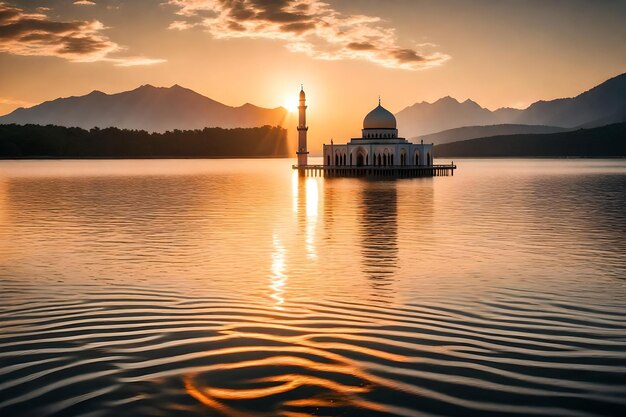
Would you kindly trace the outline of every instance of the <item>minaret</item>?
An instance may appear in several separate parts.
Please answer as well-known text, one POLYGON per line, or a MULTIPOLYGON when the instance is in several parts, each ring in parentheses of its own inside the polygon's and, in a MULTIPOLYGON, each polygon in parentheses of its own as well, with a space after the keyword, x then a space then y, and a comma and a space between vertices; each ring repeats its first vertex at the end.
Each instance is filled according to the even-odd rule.
POLYGON ((298 166, 307 166, 307 158, 308 153, 307 148, 307 136, 308 126, 306 126, 306 115, 305 92, 303 91, 303 87, 302 85, 299 97, 299 121, 297 129, 298 131, 298 151, 297 149, 298 166))

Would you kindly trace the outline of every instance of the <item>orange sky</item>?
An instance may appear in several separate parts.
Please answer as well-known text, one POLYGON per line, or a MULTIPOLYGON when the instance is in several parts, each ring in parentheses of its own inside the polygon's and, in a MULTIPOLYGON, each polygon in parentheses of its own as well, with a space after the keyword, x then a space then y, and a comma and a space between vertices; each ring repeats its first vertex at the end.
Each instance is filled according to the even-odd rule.
POLYGON ((343 0, 243 0, 237 8, 222 0, 116 0, 70 1, 0 1, 0 114, 61 96, 82 95, 95 89, 115 93, 148 83, 160 86, 182 85, 221 102, 236 106, 248 102, 267 107, 283 106, 298 93, 300 83, 304 83, 308 98, 311 142, 319 144, 332 138, 339 142, 359 133, 363 116, 376 105, 380 93, 384 106, 395 113, 418 101, 433 101, 448 94, 460 100, 470 98, 491 110, 501 106, 524 107, 534 101, 574 95, 626 70, 626 2, 618 0, 519 1, 343 0))

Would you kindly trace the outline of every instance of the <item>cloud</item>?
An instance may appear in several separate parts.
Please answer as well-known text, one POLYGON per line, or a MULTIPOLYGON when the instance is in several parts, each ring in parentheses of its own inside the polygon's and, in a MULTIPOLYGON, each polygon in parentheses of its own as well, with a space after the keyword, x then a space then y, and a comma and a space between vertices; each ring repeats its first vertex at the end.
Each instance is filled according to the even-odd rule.
POLYGON ((439 65, 448 60, 449 56, 443 53, 433 51, 434 45, 430 44, 418 45, 414 48, 400 46, 394 29, 384 25, 379 17, 360 15, 345 15, 333 9, 330 5, 319 0, 168 0, 169 4, 177 7, 177 13, 183 20, 177 20, 170 25, 170 29, 183 30, 195 27, 202 27, 217 39, 248 38, 256 39, 260 38, 282 40, 290 51, 306 54, 314 58, 327 60, 356 59, 366 60, 386 67, 410 70, 417 70, 439 65))
POLYGON ((9 105, 23 107, 29 107, 35 104, 35 103, 30 102, 13 98, 11 97, 0 97, 0 105, 9 105))
POLYGON ((30 13, 18 7, 12 6, 4 2, 0 2, 0 52, 8 53, 16 55, 37 56, 51 56, 63 58, 75 62, 85 62, 108 61, 112 62, 119 66, 150 65, 164 61, 139 57, 131 57, 115 56, 125 48, 112 41, 102 33, 106 29, 102 23, 96 20, 88 21, 59 21, 51 20, 44 12, 30 13))
POLYGON ((77 0, 73 2, 73 4, 78 5, 87 5, 92 6, 97 4, 93 1, 87 0, 77 0))

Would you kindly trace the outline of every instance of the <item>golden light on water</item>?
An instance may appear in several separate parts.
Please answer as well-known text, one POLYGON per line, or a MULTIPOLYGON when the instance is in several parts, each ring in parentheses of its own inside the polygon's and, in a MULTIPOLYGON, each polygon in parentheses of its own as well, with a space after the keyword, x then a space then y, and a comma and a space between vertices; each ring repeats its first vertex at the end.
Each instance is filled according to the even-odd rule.
POLYGON ((280 240, 276 234, 273 235, 273 245, 274 251, 272 254, 272 258, 270 282, 269 288, 272 292, 270 297, 275 300, 274 308, 281 310, 283 309, 282 305, 284 304, 285 300, 283 296, 285 290, 284 288, 287 280, 287 276, 285 273, 286 266, 285 265, 286 251, 285 247, 281 244, 280 240))
POLYGON ((317 259, 316 244, 316 238, 315 233, 317 225, 317 221, 319 206, 319 191, 318 187, 319 185, 316 178, 308 177, 305 184, 306 192, 306 240, 307 258, 311 260, 317 259))
MULTIPOLYGON (((555 406, 542 385, 529 387, 523 375, 509 386, 480 369, 511 361, 534 366, 554 382, 563 376, 563 365, 588 366, 596 381, 614 377, 620 360, 609 362, 622 342, 615 328, 589 333, 599 320, 616 323, 626 296, 620 285, 623 204, 606 196, 619 194, 625 164, 613 161, 464 161, 461 176, 401 181, 371 181, 301 177, 291 169, 292 160, 248 161, 244 169, 227 160, 149 161, 82 161, 22 161, 6 164, 0 174, 0 263, 5 341, 17 347, 3 358, 10 365, 26 359, 36 368, 19 370, 17 387, 25 391, 0 403, 22 406, 26 415, 33 406, 28 396, 50 383, 63 384, 70 374, 31 388, 26 376, 39 370, 37 345, 65 353, 68 341, 85 344, 86 357, 60 355, 45 372, 91 358, 92 348, 107 349, 112 360, 96 361, 90 375, 104 389, 115 389, 117 383, 138 387, 147 395, 95 400, 88 407, 109 409, 109 401, 117 401, 136 414, 155 405, 171 411, 237 417, 304 417, 341 414, 421 416, 419 398, 452 409, 501 409, 501 404, 455 396, 465 388, 491 399, 494 385, 510 393, 520 389, 535 389, 537 408, 555 406), (545 329, 561 327, 564 316, 581 320, 580 304, 593 308, 593 316, 573 334, 561 336, 545 329), (591 343, 588 359, 602 355, 607 371, 546 348, 556 343, 579 354, 591 343), (536 359, 545 351, 546 367, 536 359), (538 185, 547 191, 536 200, 538 185), (26 302, 35 307, 35 315, 23 306, 26 302), (484 352, 500 351, 494 358, 484 352), (520 346, 520 334, 528 345, 520 346)), ((92 384, 75 384, 63 402, 95 395, 92 384)), ((549 392, 562 400, 559 393, 580 379, 575 375, 549 392)), ((580 398, 572 397, 571 410, 580 405, 580 398)), ((601 384, 597 396, 611 394, 601 384)), ((520 409, 527 410, 524 398, 520 397, 520 409)))

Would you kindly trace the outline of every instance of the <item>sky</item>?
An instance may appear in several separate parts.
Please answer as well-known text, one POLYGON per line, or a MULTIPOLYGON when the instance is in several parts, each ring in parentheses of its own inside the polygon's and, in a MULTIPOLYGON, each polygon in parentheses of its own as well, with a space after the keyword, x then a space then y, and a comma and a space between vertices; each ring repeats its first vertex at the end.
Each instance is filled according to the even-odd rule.
POLYGON ((86 94, 96 89, 113 94, 147 84, 158 86, 182 85, 230 106, 238 106, 248 102, 265 107, 290 106, 296 99, 302 82, 307 93, 309 134, 313 143, 344 140, 359 135, 363 116, 376 105, 380 94, 384 106, 394 113, 416 102, 431 101, 449 95, 461 101, 470 98, 489 110, 504 106, 522 108, 538 100, 574 96, 626 70, 626 0, 325 0, 48 0, 0 0, 0 114, 55 98, 86 94))

